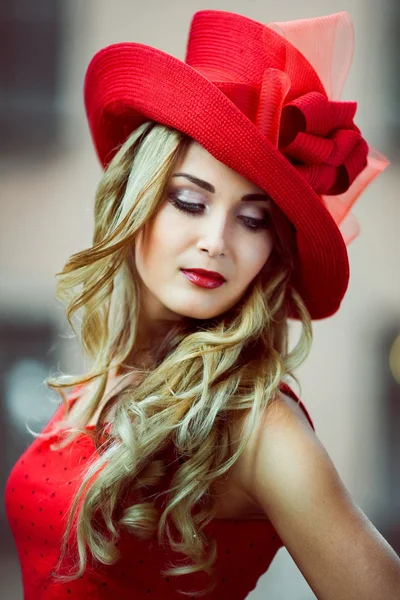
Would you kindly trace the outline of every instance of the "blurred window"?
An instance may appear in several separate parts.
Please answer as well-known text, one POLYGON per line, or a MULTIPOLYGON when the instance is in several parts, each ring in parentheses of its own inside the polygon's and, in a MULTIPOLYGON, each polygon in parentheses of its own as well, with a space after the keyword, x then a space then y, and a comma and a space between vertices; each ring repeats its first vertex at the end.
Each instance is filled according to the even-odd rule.
POLYGON ((57 140, 59 113, 57 102, 58 82, 62 32, 62 0, 6 0, 0 3, 0 154, 31 154, 48 149, 55 144, 57 140))

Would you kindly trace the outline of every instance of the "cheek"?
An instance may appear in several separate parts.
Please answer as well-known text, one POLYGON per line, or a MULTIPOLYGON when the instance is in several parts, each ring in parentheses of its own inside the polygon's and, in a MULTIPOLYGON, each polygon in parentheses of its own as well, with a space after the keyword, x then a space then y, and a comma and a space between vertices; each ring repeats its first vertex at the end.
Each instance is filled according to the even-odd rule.
POLYGON ((272 251, 273 245, 273 235, 268 232, 264 235, 253 234, 256 239, 253 243, 249 244, 248 241, 243 247, 241 252, 242 258, 242 270, 245 276, 247 275, 250 280, 255 277, 267 261, 272 251))
POLYGON ((157 271, 165 271, 163 267, 168 260, 176 257, 180 247, 184 244, 185 230, 179 222, 175 215, 167 210, 161 210, 157 217, 145 233, 141 232, 136 243, 137 251, 137 260, 154 273, 157 271))

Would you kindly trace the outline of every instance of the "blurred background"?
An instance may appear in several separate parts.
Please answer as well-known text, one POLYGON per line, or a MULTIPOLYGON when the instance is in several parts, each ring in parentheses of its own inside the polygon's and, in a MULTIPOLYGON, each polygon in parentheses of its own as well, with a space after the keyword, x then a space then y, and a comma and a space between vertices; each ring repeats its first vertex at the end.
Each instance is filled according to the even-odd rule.
MULTIPOLYGON (((94 191, 101 173, 88 132, 82 98, 83 77, 92 55, 103 46, 120 41, 135 41, 151 45, 183 59, 190 18, 195 11, 208 8, 237 12, 262 22, 307 18, 347 10, 353 19, 356 33, 353 67, 341 99, 359 100, 356 122, 369 142, 389 157, 393 164, 370 186, 353 210, 361 225, 361 234, 350 246, 351 277, 349 289, 338 315, 314 325, 315 343, 310 357, 299 373, 302 398, 314 419, 315 427, 353 498, 396 550, 400 553, 400 434, 400 314, 399 237, 400 215, 399 189, 400 91, 400 3, 396 0, 279 0, 208 0, 148 0, 142 3, 135 0, 3 0, 0 4, 0 390, 1 405, 0 472, 2 491, 12 466, 32 440, 25 423, 38 432, 58 406, 42 381, 52 371, 81 372, 83 358, 67 324, 63 309, 55 298, 55 273, 61 270, 70 255, 91 244, 94 191)), ((282 549, 249 598, 253 600, 308 600, 315 597, 286 551, 282 549)), ((5 599, 19 600, 23 598, 18 558, 1 503, 0 512, 0 578, 5 599)))

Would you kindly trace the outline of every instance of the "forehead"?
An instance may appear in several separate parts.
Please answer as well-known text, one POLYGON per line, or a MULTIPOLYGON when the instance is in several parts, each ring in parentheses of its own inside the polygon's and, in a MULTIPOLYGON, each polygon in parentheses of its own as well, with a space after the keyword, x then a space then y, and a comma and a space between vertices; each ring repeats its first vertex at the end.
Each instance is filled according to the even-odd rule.
POLYGON ((230 186, 234 185, 238 190, 244 193, 255 192, 263 193, 263 190, 226 165, 215 158, 203 147, 197 141, 192 141, 187 147, 178 160, 175 166, 174 172, 184 172, 195 175, 213 184, 217 191, 222 189, 225 186, 230 186))

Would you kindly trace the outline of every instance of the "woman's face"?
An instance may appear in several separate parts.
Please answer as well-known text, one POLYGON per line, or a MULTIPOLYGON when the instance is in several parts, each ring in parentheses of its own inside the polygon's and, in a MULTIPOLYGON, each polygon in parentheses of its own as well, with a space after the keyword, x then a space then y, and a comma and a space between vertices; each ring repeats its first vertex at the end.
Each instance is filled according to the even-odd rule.
POLYGON ((251 282, 269 258, 273 245, 272 225, 269 211, 270 199, 261 189, 216 159, 196 142, 192 142, 177 163, 171 176, 164 201, 154 219, 140 234, 136 242, 135 253, 136 266, 142 281, 143 306, 148 316, 153 319, 175 320, 183 316, 199 319, 209 319, 224 313, 238 302, 251 282), (197 285, 185 276, 182 270, 202 269, 220 273, 226 279, 222 284, 212 289, 197 285))

